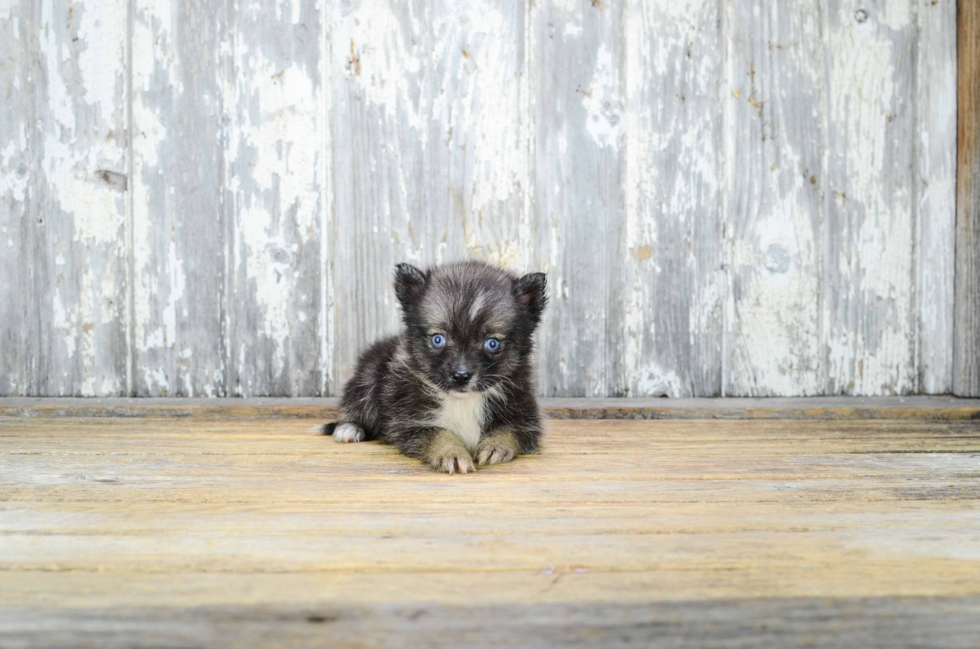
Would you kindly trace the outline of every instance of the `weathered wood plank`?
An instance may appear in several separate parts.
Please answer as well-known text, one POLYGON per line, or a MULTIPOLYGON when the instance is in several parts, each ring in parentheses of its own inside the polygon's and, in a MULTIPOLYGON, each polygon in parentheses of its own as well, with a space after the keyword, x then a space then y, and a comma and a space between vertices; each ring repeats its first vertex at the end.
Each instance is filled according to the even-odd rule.
POLYGON ((916 44, 915 79, 914 170, 914 210, 918 231, 916 235, 916 284, 918 353, 915 359, 918 369, 918 392, 930 394, 948 393, 952 388, 955 255, 949 254, 955 247, 956 191, 956 40, 956 0, 915 3, 918 40, 916 44))
POLYGON ((521 73, 524 68, 524 2, 446 3, 420 0, 408 3, 343 2, 333 5, 336 23, 332 33, 334 178, 337 219, 332 243, 335 292, 335 330, 334 370, 329 393, 339 394, 361 348, 381 335, 398 330, 398 310, 391 287, 393 264, 404 261, 424 265, 466 257, 466 252, 525 271, 529 229, 524 203, 527 181, 521 73))
POLYGON ((528 140, 530 136, 529 94, 526 70, 528 63, 525 48, 527 3, 519 0, 487 0, 463 3, 440 1, 427 3, 425 33, 429 72, 424 87, 429 113, 425 134, 425 164, 428 173, 426 203, 419 209, 409 235, 417 239, 427 261, 440 262, 469 256, 501 265, 519 273, 546 269, 543 261, 532 256, 528 140))
MULTIPOLYGON (((749 399, 734 398, 665 400, 657 398, 587 399, 547 398, 540 401, 545 417, 556 419, 801 419, 856 420, 892 419, 928 421, 955 421, 980 419, 980 400, 948 397, 882 397, 857 399, 848 397, 749 399)), ((240 399, 174 399, 168 398, 100 399, 0 398, 0 417, 140 418, 145 417, 223 420, 270 418, 275 419, 313 419, 328 421, 337 416, 339 402, 338 398, 240 399)))
MULTIPOLYGON (((211 534, 239 536, 267 533, 269 517, 278 517, 281 534, 348 535, 384 535, 395 533, 409 536, 459 533, 462 524, 472 536, 493 537, 497 531, 497 522, 513 515, 511 504, 494 502, 481 503, 482 518, 474 519, 470 503, 418 503, 411 512, 398 511, 394 505, 382 513, 365 511, 364 502, 339 502, 324 504, 320 517, 303 516, 305 504, 268 502, 252 505, 246 510, 236 503, 188 503, 152 502, 143 504, 143 515, 135 519, 113 502, 74 503, 76 510, 71 527, 65 526, 64 502, 33 502, 30 511, 19 508, 0 509, 0 520, 5 534, 94 536, 108 534, 116 537, 145 538, 157 534, 187 534, 200 529, 200 517, 206 517, 211 534)), ((895 530, 900 534, 929 530, 942 517, 951 528, 958 528, 974 519, 973 513, 959 511, 960 504, 930 503, 928 513, 914 507, 898 513, 893 502, 810 502, 805 509, 790 501, 766 504, 773 518, 768 521, 747 521, 742 513, 725 503, 677 502, 668 513, 660 503, 590 503, 544 516, 521 519, 525 530, 532 535, 570 533, 583 534, 679 534, 729 534, 770 531, 804 536, 811 532, 839 534, 862 529, 895 530)))
POLYGON ((829 422, 555 422, 542 453, 466 476, 442 476, 380 444, 341 445, 308 433, 302 422, 260 420, 241 422, 10 419, 0 422, 0 539, 0 645, 89 641, 100 646, 224 644, 236 639, 310 644, 351 638, 387 647, 409 638, 414 647, 424 631, 467 641, 595 642, 609 632, 645 645, 689 636, 722 646, 796 641, 835 647, 839 632, 852 640, 968 646, 975 640, 980 579, 977 455, 980 450, 978 423, 829 422))
POLYGON ((34 29, 33 2, 21 2, 0 7, 0 92, 5 108, 0 114, 0 396, 37 394, 37 310, 32 299, 34 289, 33 268, 36 203, 35 165, 36 157, 34 150, 37 133, 34 128, 32 58, 34 29))
POLYGON ((134 265, 133 352, 133 393, 142 396, 221 396, 235 392, 226 384, 226 315, 224 307, 228 278, 226 266, 230 225, 227 208, 223 203, 223 96, 227 61, 222 60, 223 28, 229 23, 224 0, 135 0, 133 27, 133 261, 134 265))
POLYGON ((626 393, 624 360, 625 338, 624 320, 626 287, 622 283, 624 219, 625 84, 623 80, 624 54, 623 38, 625 1, 572 2, 552 0, 533 4, 529 28, 534 130, 533 138, 534 222, 540 255, 548 260, 550 303, 542 324, 539 363, 539 392, 549 396, 621 396, 626 393))
POLYGON ((728 5, 727 18, 729 88, 726 92, 726 223, 731 290, 728 301, 725 395, 776 396, 823 394, 826 390, 827 372, 820 358, 823 348, 821 339, 824 188, 823 162, 826 148, 824 44, 820 16, 807 2, 748 0, 728 5))
POLYGON ((717 396, 722 392, 723 312, 727 281, 723 269, 722 190, 722 105, 719 99, 724 73, 724 42, 720 3, 710 0, 691 3, 633 1, 628 4, 626 26, 626 76, 625 243, 612 252, 622 260, 623 277, 609 276, 611 282, 624 283, 618 298, 625 300, 625 345, 609 353, 623 357, 626 393, 630 396, 717 396))
POLYGON ((228 394, 291 396, 320 394, 322 384, 321 298, 325 294, 321 240, 329 231, 329 205, 325 205, 322 184, 327 155, 321 102, 325 101, 323 81, 329 82, 323 55, 322 20, 330 18, 323 0, 237 0, 231 4, 232 21, 229 31, 231 62, 223 69, 232 76, 224 80, 224 113, 228 119, 225 147, 225 197, 232 235, 228 253, 229 291, 226 305, 228 394))
POLYGON ((338 395, 355 364, 358 352, 378 336, 398 330, 397 303, 391 289, 391 275, 394 264, 401 261, 420 261, 423 242, 407 232, 415 217, 424 224, 425 169, 420 150, 428 115, 423 94, 426 55, 420 34, 424 21, 411 17, 416 3, 344 2, 333 1, 333 13, 331 73, 334 190, 336 221, 331 243, 335 289, 333 308, 335 341, 344 341, 335 350, 329 393, 338 395))
POLYGON ((915 269, 912 162, 914 38, 915 32, 910 0, 896 0, 873 5, 847 0, 829 0, 826 6, 826 59, 828 91, 827 141, 833 145, 827 153, 824 282, 823 337, 828 378, 826 394, 903 394, 916 391, 918 382, 915 358, 918 316, 913 308, 915 269))
MULTIPOLYGON (((560 580, 551 574, 520 580, 529 594, 547 591, 551 599, 531 605, 494 603, 490 605, 465 606, 453 601, 439 606, 431 601, 366 609, 336 600, 258 606, 254 603, 162 608, 154 605, 99 608, 87 606, 72 610, 25 610, 18 608, 0 612, 0 637, 10 649, 48 644, 67 646, 78 644, 116 649, 153 645, 178 648, 244 646, 259 642, 268 647, 315 646, 349 644, 353 637, 362 647, 539 647, 578 646, 675 648, 705 646, 728 648, 749 646, 874 647, 942 646, 952 649, 972 649, 980 629, 980 597, 785 598, 744 601, 701 599, 667 603, 565 602, 551 593, 566 592, 565 579, 578 588, 593 578, 570 575, 560 580)), ((438 579, 437 584, 464 597, 486 590, 492 576, 471 580, 438 579)), ((282 591, 309 592, 320 584, 279 577, 282 591)), ((229 580, 228 590, 251 590, 252 581, 239 587, 229 580)), ((373 581, 369 575, 353 585, 359 589, 373 581)), ((649 591, 661 589, 663 584, 648 584, 649 591)), ((496 579, 518 581, 512 574, 496 579)))
POLYGON ((961 2, 957 3, 959 11, 957 32, 958 60, 958 139, 955 298, 953 393, 965 396, 980 396, 980 7, 976 2, 961 2))
POLYGON ((34 96, 35 143, 32 162, 36 174, 35 203, 32 207, 34 236, 31 263, 33 309, 37 310, 31 332, 37 346, 36 393, 50 395, 121 395, 127 392, 127 258, 126 233, 128 180, 126 67, 127 59, 127 2, 123 0, 78 4, 56 0, 40 0, 34 4, 36 47, 30 89, 34 96))

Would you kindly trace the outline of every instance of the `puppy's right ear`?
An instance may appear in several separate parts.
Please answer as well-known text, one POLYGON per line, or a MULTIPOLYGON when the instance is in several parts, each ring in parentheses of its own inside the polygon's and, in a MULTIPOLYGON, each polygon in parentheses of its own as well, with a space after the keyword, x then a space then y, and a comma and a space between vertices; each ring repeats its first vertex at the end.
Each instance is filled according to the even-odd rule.
POLYGON ((514 284, 514 294, 520 304, 532 317, 535 323, 539 322, 542 313, 547 304, 547 279, 545 273, 530 273, 516 280, 514 284))
POLYGON ((396 266, 395 272, 394 285, 396 296, 405 309, 417 302, 424 290, 428 280, 428 275, 416 267, 406 263, 401 263, 396 266))

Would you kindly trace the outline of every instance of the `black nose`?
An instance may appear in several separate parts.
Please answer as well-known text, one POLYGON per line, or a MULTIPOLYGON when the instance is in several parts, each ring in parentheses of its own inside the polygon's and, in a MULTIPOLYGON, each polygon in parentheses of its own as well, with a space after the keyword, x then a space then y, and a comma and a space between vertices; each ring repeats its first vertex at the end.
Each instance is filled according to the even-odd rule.
POLYGON ((470 379, 472 375, 470 372, 463 370, 457 370, 451 375, 456 384, 461 386, 466 384, 470 379))

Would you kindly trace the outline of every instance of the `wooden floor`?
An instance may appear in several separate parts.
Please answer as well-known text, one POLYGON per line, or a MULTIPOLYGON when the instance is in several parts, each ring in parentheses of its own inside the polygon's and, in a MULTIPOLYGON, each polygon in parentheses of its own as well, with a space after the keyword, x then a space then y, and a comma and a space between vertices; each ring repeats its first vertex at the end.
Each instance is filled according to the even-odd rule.
POLYGON ((0 417, 0 647, 43 646, 611 646, 980 646, 980 421, 618 420, 551 420, 543 453, 469 475, 441 476, 375 442, 343 446, 310 433, 308 419, 251 420, 0 417))

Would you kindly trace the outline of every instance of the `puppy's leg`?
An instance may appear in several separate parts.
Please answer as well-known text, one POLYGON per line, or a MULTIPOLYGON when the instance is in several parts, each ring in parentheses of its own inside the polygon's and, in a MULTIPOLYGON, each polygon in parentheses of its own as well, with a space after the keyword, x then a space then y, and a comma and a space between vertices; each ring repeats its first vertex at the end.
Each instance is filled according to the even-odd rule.
POLYGON ((422 453, 422 459, 435 469, 449 473, 466 473, 475 471, 473 460, 469 452, 460 439, 453 432, 443 429, 438 429, 430 434, 422 453))
POLYGON ((478 444, 476 452, 476 460, 478 465, 492 465, 510 461, 520 454, 521 445, 515 433, 509 430, 497 430, 491 432, 483 437, 478 444))

